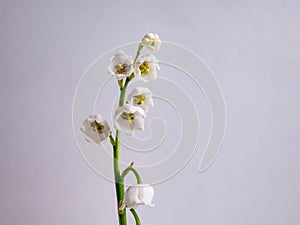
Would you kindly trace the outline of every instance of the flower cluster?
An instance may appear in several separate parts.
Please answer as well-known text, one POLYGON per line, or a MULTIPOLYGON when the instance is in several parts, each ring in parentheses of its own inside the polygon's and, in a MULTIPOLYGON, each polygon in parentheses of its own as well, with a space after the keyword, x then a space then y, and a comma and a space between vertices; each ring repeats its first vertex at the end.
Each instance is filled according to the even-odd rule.
MULTIPOLYGON (((110 60, 108 68, 109 73, 115 77, 120 88, 120 94, 119 105, 114 114, 114 127, 116 130, 116 138, 114 139, 110 128, 107 121, 99 114, 91 115, 85 119, 82 125, 81 130, 84 134, 87 141, 99 144, 109 138, 113 147, 115 159, 114 162, 118 169, 119 165, 119 157, 120 141, 115 141, 120 138, 119 133, 121 131, 128 135, 133 135, 135 131, 144 129, 144 121, 149 110, 153 105, 152 93, 147 87, 135 87, 125 100, 127 87, 130 81, 134 78, 147 82, 156 79, 159 68, 157 58, 152 54, 147 54, 140 57, 141 52, 144 47, 150 52, 158 51, 161 44, 158 34, 148 33, 143 38, 138 47, 136 55, 134 59, 122 51, 117 52, 110 60)), ((142 184, 141 179, 138 173, 133 167, 133 162, 121 175, 119 170, 114 169, 116 179, 115 183, 123 183, 125 177, 129 171, 133 172, 137 178, 138 184, 128 187, 124 195, 117 195, 117 199, 120 204, 118 208, 119 214, 119 225, 127 224, 122 220, 126 220, 126 216, 124 216, 124 212, 128 207, 138 222, 137 214, 134 210, 141 205, 146 205, 153 206, 152 201, 154 190, 149 184, 142 184)), ((124 185, 116 185, 116 193, 124 193, 124 185)))
MULTIPOLYGON (((117 130, 124 131, 125 134, 131 135, 137 130, 143 130, 144 126, 144 120, 150 107, 153 106, 152 93, 148 88, 142 87, 137 87, 127 97, 126 103, 117 109, 114 116, 114 126, 117 130)), ((159 70, 158 61, 153 54, 141 56, 140 58, 136 57, 134 61, 131 56, 122 51, 118 51, 110 60, 108 68, 110 74, 115 76, 122 89, 123 81, 126 80, 131 80, 134 76, 145 82, 156 79, 158 70, 159 70)), ((99 144, 107 139, 110 134, 110 129, 107 121, 103 119, 101 115, 98 114, 90 116, 85 120, 81 129, 86 136, 86 140, 99 144)), ((161 44, 158 34, 148 33, 143 38, 136 56, 140 56, 141 47, 145 47, 148 51, 158 51, 161 44)))

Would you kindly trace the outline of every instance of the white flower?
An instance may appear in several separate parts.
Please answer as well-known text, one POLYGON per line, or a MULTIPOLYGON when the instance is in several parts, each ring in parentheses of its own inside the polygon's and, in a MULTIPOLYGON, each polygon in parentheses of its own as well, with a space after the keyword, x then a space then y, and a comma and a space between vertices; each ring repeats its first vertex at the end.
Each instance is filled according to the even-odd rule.
POLYGON ((158 51, 160 47, 161 43, 160 39, 159 38, 158 34, 149 33, 147 34, 146 34, 142 40, 142 42, 143 46, 144 46, 150 51, 158 51))
POLYGON ((135 65, 134 72, 137 77, 138 78, 144 80, 142 81, 155 80, 157 76, 157 71, 160 69, 158 65, 158 62, 155 56, 153 55, 145 55, 147 56, 142 56, 136 63, 135 65))
POLYGON ((139 107, 134 106, 132 105, 126 104, 123 106, 118 108, 115 113, 114 118, 114 125, 117 130, 121 130, 125 132, 126 134, 131 135, 137 130, 143 130, 144 128, 144 120, 146 116, 144 110, 139 107))
POLYGON ((87 141, 90 142, 94 142, 98 144, 99 144, 108 138, 110 134, 110 128, 107 121, 103 119, 103 117, 99 114, 94 114, 96 115, 91 115, 87 118, 85 120, 82 125, 81 130, 85 135, 87 141))
POLYGON ((154 105, 153 102, 152 96, 152 92, 147 88, 143 87, 137 87, 129 94, 127 100, 129 104, 140 107, 147 113, 150 107, 154 105))
POLYGON ((133 65, 132 67, 133 62, 132 58, 126 54, 122 51, 118 51, 110 60, 110 64, 108 68, 109 73, 116 76, 117 79, 120 80, 127 77, 128 76, 130 76, 133 71, 133 65))
POLYGON ((153 205, 152 201, 154 195, 154 191, 153 187, 148 184, 136 184, 138 185, 131 186, 126 190, 124 198, 121 207, 120 205, 120 210, 122 210, 126 207, 128 208, 132 208, 136 209, 137 207, 141 205, 154 206, 154 203, 153 205))

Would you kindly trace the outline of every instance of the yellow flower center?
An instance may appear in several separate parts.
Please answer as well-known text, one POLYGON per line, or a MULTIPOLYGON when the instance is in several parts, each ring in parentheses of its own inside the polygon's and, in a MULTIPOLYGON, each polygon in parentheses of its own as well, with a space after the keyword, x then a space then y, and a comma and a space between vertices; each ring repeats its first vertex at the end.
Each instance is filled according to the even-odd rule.
POLYGON ((121 64, 119 64, 115 66, 116 72, 118 74, 123 74, 127 72, 128 66, 129 65, 123 64, 119 63, 121 64))
POLYGON ((139 67, 139 68, 141 72, 141 74, 148 74, 150 70, 149 62, 146 61, 142 63, 139 67))
POLYGON ((135 114, 133 113, 128 113, 124 112, 122 115, 122 118, 128 120, 129 124, 130 123, 134 120, 135 116, 135 114))
POLYGON ((92 126, 94 131, 99 133, 102 134, 103 132, 103 130, 105 127, 103 124, 99 123, 96 121, 95 121, 90 125, 92 126))
POLYGON ((141 94, 142 95, 138 95, 133 97, 134 101, 134 104, 140 105, 144 103, 145 99, 145 95, 141 94))

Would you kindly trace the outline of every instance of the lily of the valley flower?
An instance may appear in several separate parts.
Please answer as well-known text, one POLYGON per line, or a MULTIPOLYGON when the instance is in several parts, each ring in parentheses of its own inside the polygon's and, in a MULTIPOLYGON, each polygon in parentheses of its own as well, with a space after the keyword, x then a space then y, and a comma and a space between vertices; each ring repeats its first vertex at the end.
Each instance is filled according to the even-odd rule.
POLYGON ((131 186, 126 190, 124 198, 121 207, 120 205, 120 210, 123 210, 125 207, 130 208, 136 209, 137 207, 141 205, 154 206, 154 203, 153 205, 152 201, 154 195, 154 191, 153 187, 148 184, 136 184, 138 185, 131 186))
POLYGON ((116 76, 117 80, 120 80, 129 76, 130 76, 133 71, 133 65, 132 67, 133 62, 132 58, 126 54, 122 51, 119 51, 111 58, 109 67, 108 68, 109 73, 116 76))
POLYGON ((158 62, 155 56, 153 55, 145 55, 147 56, 142 56, 136 63, 135 65, 134 72, 137 77, 138 78, 144 80, 142 81, 155 80, 157 76, 157 71, 160 69, 158 65, 158 62))
POLYGON ((82 125, 81 130, 85 135, 87 141, 89 142, 93 142, 99 144, 108 138, 110 134, 110 128, 107 121, 103 119, 103 117, 99 114, 94 114, 96 115, 91 115, 87 118, 85 120, 82 125))
POLYGON ((150 33, 146 34, 142 40, 142 42, 143 46, 150 51, 158 51, 160 47, 161 43, 160 39, 159 38, 158 34, 157 34, 150 33))
POLYGON ((152 92, 147 88, 143 87, 137 87, 129 94, 127 100, 129 104, 140 107, 147 113, 150 107, 154 105, 153 102, 152 96, 152 92))
POLYGON ((114 116, 114 125, 117 130, 121 130, 125 132, 126 134, 131 135, 137 130, 143 130, 144 128, 144 120, 146 116, 146 115, 143 109, 139 107, 137 107, 133 105, 125 104, 117 109, 114 116))

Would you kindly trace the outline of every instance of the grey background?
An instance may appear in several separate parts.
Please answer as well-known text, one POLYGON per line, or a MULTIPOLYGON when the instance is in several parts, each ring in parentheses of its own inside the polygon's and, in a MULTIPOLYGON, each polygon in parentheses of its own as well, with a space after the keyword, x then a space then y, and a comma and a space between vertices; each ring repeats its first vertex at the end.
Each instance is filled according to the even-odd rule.
POLYGON ((300 223, 299 210, 300 206, 299 121, 299 88, 300 26, 299 1, 155 1, 148 2, 135 1, 29 1, 0 1, 0 44, 1 70, 0 92, 1 105, 0 210, 0 223, 5 225, 88 224, 116 224, 114 193, 112 184, 98 177, 85 163, 76 147, 72 132, 71 113, 73 97, 77 83, 87 66, 98 56, 117 45, 137 40, 145 33, 151 31, 159 33, 162 39, 178 43, 192 49, 202 57, 214 71, 226 98, 228 117, 228 127, 221 154, 213 166, 205 173, 197 174, 200 152, 196 153, 190 163, 174 178, 156 186, 155 207, 140 209, 143 224, 181 224, 194 223, 216 225, 260 224, 280 225, 284 224, 295 225, 300 223))

